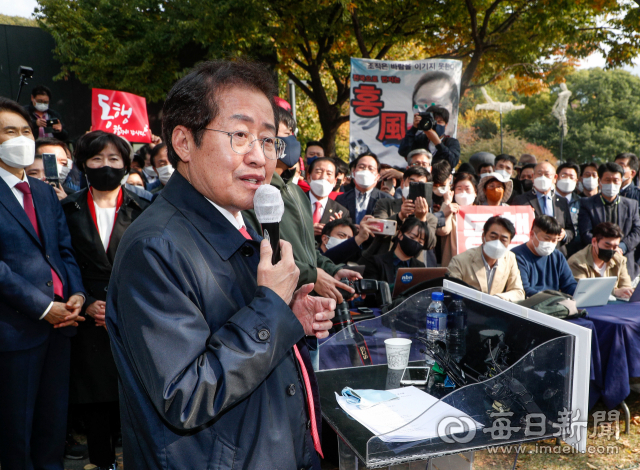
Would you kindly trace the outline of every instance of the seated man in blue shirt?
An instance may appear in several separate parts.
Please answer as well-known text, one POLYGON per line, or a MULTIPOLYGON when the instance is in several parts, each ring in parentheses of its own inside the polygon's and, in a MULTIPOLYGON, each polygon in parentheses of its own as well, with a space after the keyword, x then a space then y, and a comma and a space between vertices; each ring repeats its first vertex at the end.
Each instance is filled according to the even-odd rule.
POLYGON ((554 290, 573 295, 577 284, 565 257, 557 248, 562 232, 562 228, 554 218, 546 215, 542 215, 535 218, 530 235, 529 241, 525 244, 516 247, 511 251, 515 254, 526 296, 528 297, 545 290, 554 290))

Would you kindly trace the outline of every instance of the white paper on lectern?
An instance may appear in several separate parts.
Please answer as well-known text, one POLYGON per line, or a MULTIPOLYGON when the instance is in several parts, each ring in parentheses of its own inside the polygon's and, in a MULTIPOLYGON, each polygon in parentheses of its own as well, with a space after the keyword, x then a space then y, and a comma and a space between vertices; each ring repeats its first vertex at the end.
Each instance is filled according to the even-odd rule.
POLYGON ((438 437, 438 425, 444 418, 468 418, 464 420, 467 424, 474 423, 477 430, 483 426, 461 411, 414 387, 410 386, 396 389, 390 391, 396 395, 398 399, 383 403, 367 409, 360 409, 356 405, 348 403, 346 399, 336 393, 336 399, 343 410, 385 442, 410 442, 438 437))

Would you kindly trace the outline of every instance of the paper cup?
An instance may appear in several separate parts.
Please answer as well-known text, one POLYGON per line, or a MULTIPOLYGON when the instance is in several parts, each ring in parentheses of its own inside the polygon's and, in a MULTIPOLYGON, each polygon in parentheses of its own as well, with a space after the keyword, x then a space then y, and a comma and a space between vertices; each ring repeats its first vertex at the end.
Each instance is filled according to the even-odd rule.
POLYGON ((410 339, 402 338, 391 338, 384 341, 386 350, 388 368, 395 370, 402 370, 407 367, 412 343, 410 339))

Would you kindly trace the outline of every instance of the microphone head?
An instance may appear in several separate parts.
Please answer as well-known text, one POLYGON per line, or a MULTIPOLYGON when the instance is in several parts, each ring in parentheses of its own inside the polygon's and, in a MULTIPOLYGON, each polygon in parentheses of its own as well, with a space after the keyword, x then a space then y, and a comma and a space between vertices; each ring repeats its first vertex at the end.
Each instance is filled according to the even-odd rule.
POLYGON ((263 184, 256 190, 253 201, 255 214, 260 224, 271 223, 280 223, 284 210, 284 203, 279 189, 269 184, 263 184))

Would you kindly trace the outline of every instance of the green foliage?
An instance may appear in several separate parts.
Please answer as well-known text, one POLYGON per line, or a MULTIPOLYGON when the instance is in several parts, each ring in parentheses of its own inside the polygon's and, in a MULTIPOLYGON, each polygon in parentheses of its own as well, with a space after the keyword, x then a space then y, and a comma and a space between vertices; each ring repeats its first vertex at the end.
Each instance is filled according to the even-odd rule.
POLYGON ((0 14, 0 24, 9 25, 21 26, 38 27, 36 20, 28 18, 17 16, 12 16, 0 14))
MULTIPOLYGON (((629 151, 637 153, 640 151, 640 78, 622 70, 604 71, 600 69, 590 69, 576 72, 566 77, 567 88, 573 92, 567 111, 568 133, 563 142, 563 159, 573 159, 580 162, 585 162, 594 159, 602 161, 611 159, 620 152, 629 151)), ((528 106, 523 110, 511 113, 505 117, 505 124, 523 138, 551 149, 555 155, 559 157, 560 136, 557 119, 549 113, 557 97, 559 87, 553 87, 548 91, 529 97, 522 97, 520 101, 528 106)))

